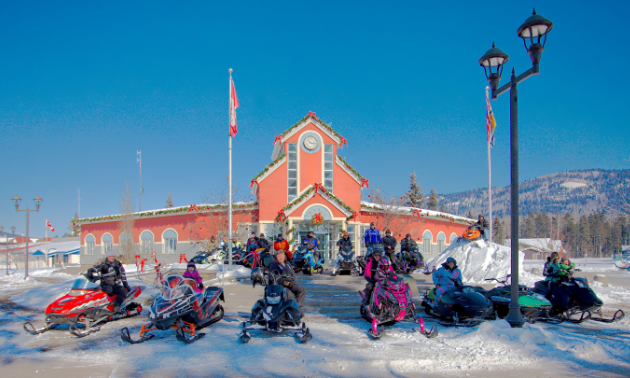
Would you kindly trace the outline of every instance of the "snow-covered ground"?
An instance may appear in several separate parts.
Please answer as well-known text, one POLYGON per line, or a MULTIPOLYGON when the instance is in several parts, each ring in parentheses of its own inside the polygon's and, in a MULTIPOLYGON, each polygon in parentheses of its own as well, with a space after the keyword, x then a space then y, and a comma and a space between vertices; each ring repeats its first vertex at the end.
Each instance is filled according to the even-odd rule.
MULTIPOLYGON (((224 286, 227 301, 225 319, 203 330, 208 335, 191 345, 184 345, 176 340, 172 330, 158 333, 158 337, 140 345, 126 345, 120 338, 120 328, 127 326, 135 336, 141 324, 147 321, 146 315, 105 324, 98 333, 78 340, 65 331, 53 331, 37 336, 28 335, 21 328, 23 322, 28 320, 42 322, 42 309, 57 297, 64 294, 76 277, 54 276, 61 273, 50 272, 34 278, 34 286, 0 288, 0 361, 3 376, 33 376, 44 374, 48 377, 101 376, 117 377, 136 376, 167 377, 246 376, 435 377, 439 376, 512 377, 604 376, 627 377, 630 371, 629 320, 608 324, 590 322, 580 325, 527 324, 521 329, 513 329, 504 321, 491 321, 471 329, 438 327, 440 336, 430 340, 412 331, 413 325, 403 323, 389 327, 381 340, 370 340, 367 335, 369 324, 358 316, 359 299, 354 287, 349 288, 346 295, 332 294, 332 287, 338 289, 345 284, 337 278, 325 281, 316 277, 308 285, 331 285, 307 297, 307 306, 326 301, 324 297, 346 298, 357 306, 356 314, 341 317, 308 310, 305 320, 315 338, 307 344, 299 344, 290 334, 270 335, 252 332, 253 339, 246 346, 238 341, 239 326, 260 293, 260 288, 238 283, 224 286)), ((604 288, 595 282, 592 287, 606 303, 605 312, 609 315, 619 307, 629 309, 630 287, 614 286, 604 288)), ((477 257, 461 256, 460 266, 473 265, 487 269, 488 276, 505 273, 505 266, 490 264, 488 257, 478 253, 483 247, 469 245, 469 251, 477 257)), ((156 292, 147 283, 131 278, 131 286, 143 285, 145 296, 156 292)), ((543 277, 525 272, 520 280, 535 282, 543 277)), ((498 253, 491 247, 486 249, 487 253, 498 253)))

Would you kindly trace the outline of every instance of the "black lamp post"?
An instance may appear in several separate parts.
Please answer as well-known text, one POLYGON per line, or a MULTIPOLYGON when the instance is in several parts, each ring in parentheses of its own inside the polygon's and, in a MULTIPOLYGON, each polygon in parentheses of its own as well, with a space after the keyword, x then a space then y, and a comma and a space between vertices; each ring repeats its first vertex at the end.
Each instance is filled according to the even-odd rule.
POLYGON ((499 88, 502 73, 504 65, 509 59, 508 55, 494 46, 479 59, 479 63, 483 68, 490 86, 493 100, 496 100, 498 96, 510 90, 510 132, 511 152, 510 156, 511 162, 511 301, 509 307, 509 313, 506 319, 512 327, 522 327, 524 320, 521 314, 518 301, 519 279, 519 192, 518 169, 518 94, 517 85, 531 76, 539 74, 539 65, 542 53, 545 45, 548 32, 552 29, 553 25, 551 21, 536 13, 535 8, 533 14, 517 30, 518 36, 522 38, 532 63, 532 67, 517 77, 513 68, 510 82, 499 88))
POLYGON ((15 206, 17 212, 26 212, 26 239, 25 262, 25 279, 28 278, 28 256, 29 234, 29 212, 38 212, 42 201, 42 199, 38 194, 33 200, 36 206, 36 209, 28 209, 28 207, 23 210, 19 210, 19 203, 22 199, 16 195, 13 199, 15 206))

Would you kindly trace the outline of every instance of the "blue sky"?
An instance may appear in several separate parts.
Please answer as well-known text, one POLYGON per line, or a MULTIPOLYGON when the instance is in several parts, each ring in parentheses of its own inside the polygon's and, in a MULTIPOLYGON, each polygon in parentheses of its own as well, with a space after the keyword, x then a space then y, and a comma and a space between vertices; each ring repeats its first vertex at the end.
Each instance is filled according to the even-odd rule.
MULTIPOLYGON (((312 110, 350 141, 341 153, 356 169, 387 193, 400 194, 405 190, 410 172, 416 172, 425 191, 452 192, 487 186, 484 75, 477 62, 493 42, 512 57, 504 72, 504 84, 513 65, 519 74, 532 64, 515 30, 531 13, 532 7, 555 23, 541 61, 541 74, 519 85, 521 180, 565 170, 596 168, 630 169, 628 145, 630 134, 626 118, 628 77, 623 70, 629 51, 620 43, 629 8, 625 2, 444 2, 185 2, 3 2, 0 14, 3 57, 0 61, 0 161, 4 169, 0 197, 0 225, 24 231, 24 214, 16 214, 10 199, 18 193, 28 205, 37 194, 45 198, 40 213, 32 216, 32 234, 42 235, 47 217, 62 235, 77 207, 77 189, 81 189, 81 217, 117 213, 119 196, 127 179, 136 195, 138 190, 137 149, 143 152, 143 209, 162 208, 170 190, 176 206, 198 202, 206 190, 223 185, 227 176, 228 67, 232 67, 241 106, 238 111, 239 133, 234 142, 234 185, 243 188, 269 162, 274 138, 312 110)), ((498 123, 493 159, 493 186, 509 184, 509 112, 508 95, 492 102, 498 123)))

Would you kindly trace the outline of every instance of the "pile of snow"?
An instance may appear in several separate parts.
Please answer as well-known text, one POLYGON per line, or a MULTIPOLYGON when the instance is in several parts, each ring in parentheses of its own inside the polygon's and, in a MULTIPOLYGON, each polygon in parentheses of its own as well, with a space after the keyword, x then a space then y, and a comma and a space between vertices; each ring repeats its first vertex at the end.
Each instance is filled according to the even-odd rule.
MULTIPOLYGON (((427 263, 430 268, 434 267, 438 268, 450 257, 454 258, 463 276, 464 283, 487 283, 484 279, 493 278, 502 278, 507 276, 511 271, 511 252, 510 247, 482 240, 472 241, 472 242, 461 240, 462 241, 452 243, 450 247, 445 250, 439 255, 427 263)), ((524 253, 520 252, 520 258, 519 260, 521 272, 524 257, 524 253)))

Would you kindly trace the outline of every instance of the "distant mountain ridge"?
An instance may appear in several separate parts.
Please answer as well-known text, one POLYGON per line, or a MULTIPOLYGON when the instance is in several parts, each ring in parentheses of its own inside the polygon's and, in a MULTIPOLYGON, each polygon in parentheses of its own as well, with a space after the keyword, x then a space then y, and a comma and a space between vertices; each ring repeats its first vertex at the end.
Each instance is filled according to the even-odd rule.
MULTIPOLYGON (((615 170, 591 169, 587 170, 563 172, 543 176, 523 182, 519 185, 520 200, 519 213, 523 215, 531 212, 564 213, 569 212, 576 216, 587 215, 595 211, 604 210, 608 207, 617 208, 623 195, 630 200, 630 170, 615 170)), ((478 213, 488 214, 488 191, 486 187, 462 192, 438 195, 439 201, 444 204, 447 211, 454 214, 465 215, 470 211, 475 218, 478 213)), ((510 215, 510 186, 493 188, 493 215, 502 217, 510 215)))

